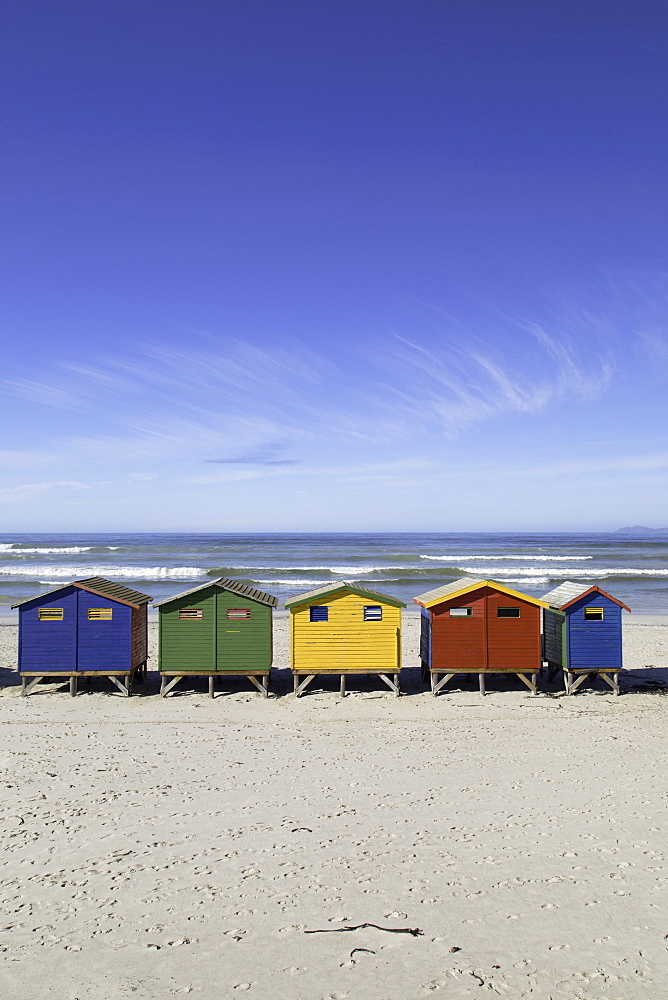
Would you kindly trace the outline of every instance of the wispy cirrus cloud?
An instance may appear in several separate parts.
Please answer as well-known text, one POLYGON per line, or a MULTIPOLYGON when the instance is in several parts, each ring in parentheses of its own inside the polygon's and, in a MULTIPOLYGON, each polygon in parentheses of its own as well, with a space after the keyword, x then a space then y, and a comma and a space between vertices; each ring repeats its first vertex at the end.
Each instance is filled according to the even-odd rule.
POLYGON ((17 484, 10 487, 0 488, 0 502, 30 501, 57 490, 90 490, 96 485, 102 485, 88 482, 61 480, 17 484))
POLYGON ((603 352, 586 352, 586 361, 568 335, 548 331, 545 324, 497 319, 506 325, 493 336, 469 330, 438 310, 440 327, 395 334, 369 346, 352 348, 345 338, 339 350, 335 340, 324 355, 298 341, 260 347, 234 338, 214 338, 197 332, 183 345, 147 344, 94 364, 66 360, 55 363, 40 375, 4 377, 4 389, 44 408, 96 416, 88 432, 59 433, 58 452, 94 462, 158 462, 171 459, 225 466, 269 468, 285 472, 299 464, 311 464, 313 448, 373 449, 373 455, 409 441, 417 429, 453 438, 474 425, 508 416, 540 413, 566 398, 594 398, 608 383, 613 367, 603 352))
POLYGON ((540 413, 553 404, 570 397, 586 399, 596 398, 609 383, 614 369, 610 359, 603 354, 588 362, 583 361, 576 345, 566 339, 553 336, 536 323, 514 322, 506 341, 514 347, 503 351, 491 341, 474 334, 448 330, 429 337, 394 334, 394 346, 384 353, 385 378, 379 383, 383 396, 377 398, 381 406, 383 397, 403 419, 440 429, 451 437, 472 425, 506 415, 540 413))
POLYGON ((204 464, 239 465, 284 466, 300 465, 299 460, 279 457, 286 447, 279 442, 268 442, 263 445, 243 451, 224 457, 210 458, 204 459, 204 464))

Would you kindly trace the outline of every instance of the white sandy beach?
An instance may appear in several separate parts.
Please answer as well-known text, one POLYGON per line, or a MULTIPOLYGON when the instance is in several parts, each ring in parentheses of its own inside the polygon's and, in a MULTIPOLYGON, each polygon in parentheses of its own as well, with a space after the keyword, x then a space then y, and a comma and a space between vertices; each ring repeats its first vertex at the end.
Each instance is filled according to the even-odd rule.
MULTIPOLYGON (((626 667, 620 698, 600 686, 566 699, 557 686, 535 698, 515 680, 490 681, 486 699, 466 685, 436 699, 422 690, 416 670, 406 676, 402 698, 365 679, 342 701, 332 679, 297 701, 289 694, 262 699, 243 681, 230 681, 211 702, 202 683, 161 701, 155 674, 149 674, 148 695, 125 699, 101 681, 74 699, 46 684, 23 700, 16 682, 16 625, 0 625, 3 796, 0 807, 4 854, 0 939, 2 996, 63 1000, 155 1000, 187 993, 208 1000, 245 996, 273 1000, 400 1000, 497 996, 625 1000, 668 997, 668 886, 666 809, 668 699, 668 619, 635 616, 625 621, 626 667), (366 922, 394 928, 421 928, 420 937, 376 929, 335 930, 366 922)), ((405 619, 405 664, 416 666, 418 618, 405 619)), ((287 668, 287 617, 276 618, 276 666, 287 668)), ((282 675, 274 688, 288 692, 289 676, 282 675)), ((157 626, 151 625, 154 670, 157 626)))

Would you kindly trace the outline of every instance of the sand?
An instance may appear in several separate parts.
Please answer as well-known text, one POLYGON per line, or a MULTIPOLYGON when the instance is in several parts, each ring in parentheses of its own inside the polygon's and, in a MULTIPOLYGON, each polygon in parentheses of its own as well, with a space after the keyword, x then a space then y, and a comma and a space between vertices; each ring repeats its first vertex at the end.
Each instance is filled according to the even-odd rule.
MULTIPOLYGON (((245 996, 273 1000, 410 1000, 422 997, 576 998, 586 1000, 668 997, 668 887, 666 805, 668 702, 668 620, 635 617, 626 623, 626 694, 617 698, 601 686, 566 699, 557 689, 534 698, 514 680, 491 681, 486 699, 465 685, 437 699, 422 691, 415 671, 406 678, 407 695, 397 700, 379 685, 364 681, 342 701, 332 680, 296 702, 292 695, 263 699, 235 680, 211 702, 203 684, 161 701, 152 675, 145 696, 125 699, 101 681, 74 699, 46 684, 27 700, 19 697, 14 670, 16 626, 0 625, 2 788, 0 811, 4 865, 0 904, 0 996, 65 1000, 155 1000, 185 994, 208 1000, 245 996), (368 922, 385 927, 422 929, 419 937, 374 929, 336 930, 368 922)), ((413 615, 405 627, 406 664, 415 665, 418 623, 413 615)), ((277 665, 286 667, 287 620, 277 617, 277 665)), ((283 676, 276 687, 287 692, 290 678, 283 676)))

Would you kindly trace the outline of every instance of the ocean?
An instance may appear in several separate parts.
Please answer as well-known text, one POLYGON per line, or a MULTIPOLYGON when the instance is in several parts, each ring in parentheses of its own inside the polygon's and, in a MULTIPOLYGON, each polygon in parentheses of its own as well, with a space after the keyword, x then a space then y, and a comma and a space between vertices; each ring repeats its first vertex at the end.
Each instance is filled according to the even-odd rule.
POLYGON ((246 582, 277 596, 280 602, 302 591, 345 580, 395 596, 414 608, 412 597, 465 575, 487 578, 537 597, 565 580, 599 585, 637 612, 649 614, 668 613, 668 535, 637 536, 613 533, 539 534, 483 533, 164 534, 0 534, 0 607, 6 614, 11 604, 74 579, 100 575, 128 585, 160 600, 223 575, 246 582))

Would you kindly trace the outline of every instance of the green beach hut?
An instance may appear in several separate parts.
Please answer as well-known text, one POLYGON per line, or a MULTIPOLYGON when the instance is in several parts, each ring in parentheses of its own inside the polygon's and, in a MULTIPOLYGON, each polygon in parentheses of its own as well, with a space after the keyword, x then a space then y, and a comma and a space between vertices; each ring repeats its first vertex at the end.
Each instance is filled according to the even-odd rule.
POLYGON ((272 610, 278 603, 277 598, 238 581, 220 578, 156 603, 159 613, 159 671, 161 675, 161 694, 164 698, 184 676, 209 676, 209 696, 214 697, 215 678, 226 675, 246 676, 263 695, 267 695, 273 654, 272 633, 272 610))

